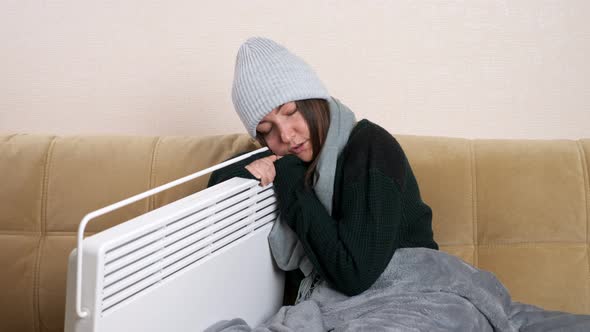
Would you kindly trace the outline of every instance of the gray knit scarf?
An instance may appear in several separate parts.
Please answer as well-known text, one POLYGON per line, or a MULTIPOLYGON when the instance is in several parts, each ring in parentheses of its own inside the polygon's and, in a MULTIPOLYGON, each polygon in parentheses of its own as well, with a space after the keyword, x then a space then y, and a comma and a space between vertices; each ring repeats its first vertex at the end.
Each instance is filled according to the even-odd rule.
MULTIPOLYGON (((318 198, 331 216, 332 212, 332 202, 337 159, 348 140, 350 133, 356 122, 353 112, 338 100, 332 97, 328 100, 330 111, 330 124, 326 139, 320 154, 316 170, 316 181, 313 189, 318 198)), ((310 296, 314 286, 320 279, 311 262, 306 255, 303 247, 296 234, 279 215, 273 226, 268 238, 272 254, 279 268, 285 271, 291 271, 299 267, 306 277, 301 283, 296 303, 305 300, 310 296)))

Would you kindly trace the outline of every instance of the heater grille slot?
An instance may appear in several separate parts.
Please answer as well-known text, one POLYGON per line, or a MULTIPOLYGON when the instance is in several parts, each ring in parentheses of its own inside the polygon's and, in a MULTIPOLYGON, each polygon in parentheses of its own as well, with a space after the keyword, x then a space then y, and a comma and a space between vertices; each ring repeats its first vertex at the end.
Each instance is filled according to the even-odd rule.
POLYGON ((107 314, 159 283, 173 276, 213 253, 236 241, 277 218, 277 203, 272 187, 261 189, 257 183, 249 183, 247 187, 237 186, 206 206, 202 206, 166 221, 148 220, 156 226, 138 236, 115 245, 105 251, 102 296, 102 314, 107 314))

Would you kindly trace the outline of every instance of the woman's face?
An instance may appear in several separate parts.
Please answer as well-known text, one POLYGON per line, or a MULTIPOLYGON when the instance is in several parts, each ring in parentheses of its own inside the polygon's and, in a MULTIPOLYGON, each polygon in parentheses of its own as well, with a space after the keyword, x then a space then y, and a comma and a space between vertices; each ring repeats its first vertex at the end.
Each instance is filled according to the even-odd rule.
POLYGON ((263 137, 270 150, 277 155, 282 156, 282 155, 293 154, 303 161, 308 162, 312 160, 313 152, 312 146, 310 138, 309 128, 301 113, 297 111, 296 102, 288 102, 274 109, 261 120, 256 129, 263 137))

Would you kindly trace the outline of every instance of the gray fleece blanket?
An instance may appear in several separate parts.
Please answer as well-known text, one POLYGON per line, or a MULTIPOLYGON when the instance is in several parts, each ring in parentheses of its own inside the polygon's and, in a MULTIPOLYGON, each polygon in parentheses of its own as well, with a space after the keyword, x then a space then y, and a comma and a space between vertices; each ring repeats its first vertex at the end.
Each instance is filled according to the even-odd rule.
POLYGON ((273 317, 259 327, 251 328, 240 318, 219 322, 208 328, 206 332, 223 331, 287 332, 302 331, 486 331, 590 331, 590 316, 577 315, 545 310, 537 307, 512 301, 508 292, 492 273, 475 268, 455 257, 439 251, 421 248, 404 248, 396 251, 386 270, 368 290, 356 296, 348 297, 335 291, 324 281, 315 288, 310 299, 293 306, 282 307, 273 317))

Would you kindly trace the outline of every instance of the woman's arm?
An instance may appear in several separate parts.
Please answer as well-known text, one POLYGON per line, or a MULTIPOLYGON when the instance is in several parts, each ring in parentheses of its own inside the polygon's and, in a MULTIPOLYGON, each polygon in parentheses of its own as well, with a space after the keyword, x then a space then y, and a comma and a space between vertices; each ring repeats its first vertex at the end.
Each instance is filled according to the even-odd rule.
MULTIPOLYGON (((248 171, 245 167, 250 164, 254 161, 262 158, 270 156, 272 153, 269 151, 265 151, 235 163, 213 172, 210 177, 207 187, 223 182, 230 179, 234 177, 238 177, 250 179, 258 179, 248 171)), ((228 160, 242 155, 248 152, 242 152, 228 159, 228 160)))

